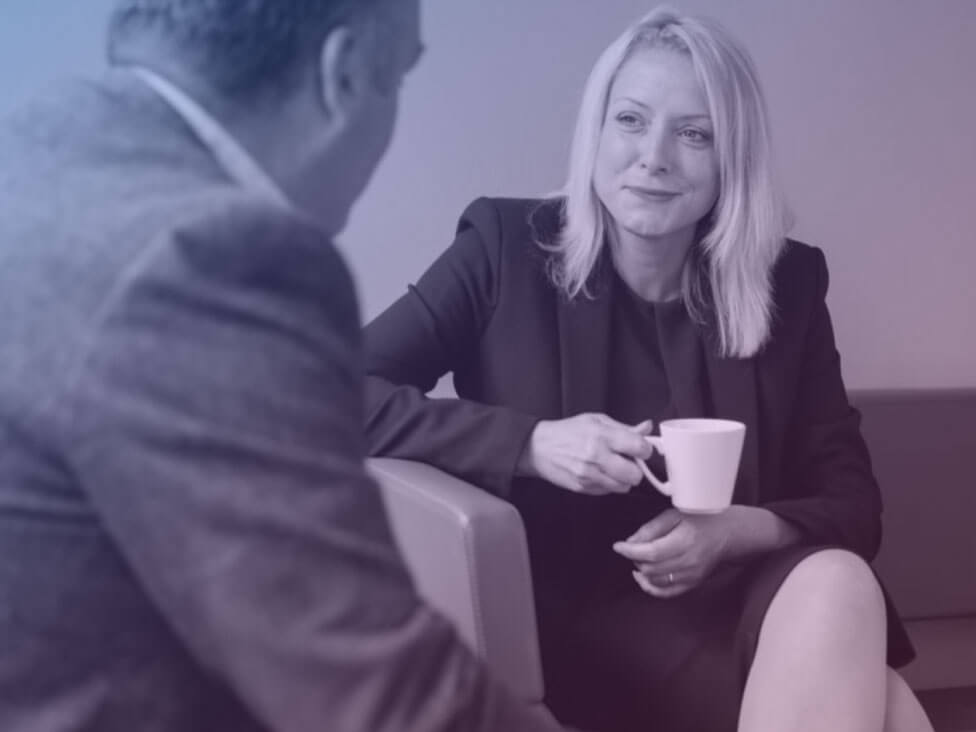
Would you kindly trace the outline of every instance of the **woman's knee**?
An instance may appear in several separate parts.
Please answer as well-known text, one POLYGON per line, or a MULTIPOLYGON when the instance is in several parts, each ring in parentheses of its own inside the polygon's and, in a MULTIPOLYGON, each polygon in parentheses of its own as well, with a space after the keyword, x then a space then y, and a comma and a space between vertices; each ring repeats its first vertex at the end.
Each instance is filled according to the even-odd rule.
POLYGON ((842 613, 850 622, 859 620, 873 624, 884 620, 885 606, 881 588, 872 570, 862 558, 852 552, 840 549, 825 549, 810 555, 795 566, 783 586, 788 585, 814 609, 842 613))

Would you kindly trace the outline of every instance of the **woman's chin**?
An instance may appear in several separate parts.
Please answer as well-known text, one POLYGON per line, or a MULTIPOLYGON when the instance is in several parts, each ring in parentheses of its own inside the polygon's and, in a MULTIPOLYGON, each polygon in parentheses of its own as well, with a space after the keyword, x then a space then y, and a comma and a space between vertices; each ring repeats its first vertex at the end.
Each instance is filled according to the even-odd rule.
POLYGON ((675 226, 670 222, 657 219, 652 219, 641 218, 623 223, 622 228, 633 236, 644 239, 653 240, 668 237, 688 228, 689 227, 675 226))

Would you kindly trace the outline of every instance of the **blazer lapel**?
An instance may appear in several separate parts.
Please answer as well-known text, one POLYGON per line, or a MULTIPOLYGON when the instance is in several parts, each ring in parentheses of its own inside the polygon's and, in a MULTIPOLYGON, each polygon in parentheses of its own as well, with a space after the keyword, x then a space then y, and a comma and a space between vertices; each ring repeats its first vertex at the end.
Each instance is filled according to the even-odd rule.
POLYGON ((607 276, 606 267, 601 267, 594 276, 593 300, 582 295, 569 302, 560 295, 557 306, 561 375, 561 391, 563 415, 567 417, 586 412, 605 412, 608 395, 609 346, 612 293, 612 278, 607 276))
POLYGON ((706 343, 705 363, 712 399, 714 417, 736 420, 745 423, 747 427, 734 498, 736 503, 755 505, 758 499, 759 479, 759 435, 757 375, 756 358, 724 358, 719 356, 709 339, 706 343))

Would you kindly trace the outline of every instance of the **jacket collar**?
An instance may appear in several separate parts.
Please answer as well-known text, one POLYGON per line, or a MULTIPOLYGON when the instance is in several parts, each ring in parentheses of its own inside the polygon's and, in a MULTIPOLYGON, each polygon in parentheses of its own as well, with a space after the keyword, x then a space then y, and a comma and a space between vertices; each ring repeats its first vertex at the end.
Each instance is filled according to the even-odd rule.
POLYGON ((129 70, 163 99, 196 135, 210 151, 229 177, 242 187, 286 210, 291 208, 288 198, 273 179, 221 123, 211 116, 201 104, 181 88, 163 76, 145 67, 135 65, 129 70))

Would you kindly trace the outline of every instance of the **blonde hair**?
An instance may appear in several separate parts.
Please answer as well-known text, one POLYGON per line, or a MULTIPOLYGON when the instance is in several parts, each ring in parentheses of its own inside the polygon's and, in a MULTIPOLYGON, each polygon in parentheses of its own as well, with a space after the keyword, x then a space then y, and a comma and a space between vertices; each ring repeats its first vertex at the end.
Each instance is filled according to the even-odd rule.
POLYGON ((723 356, 748 357, 757 353, 769 337, 773 312, 771 271, 783 247, 791 218, 775 182, 769 128, 764 100, 752 61, 745 50, 720 26, 707 19, 681 15, 668 7, 659 7, 632 25, 600 55, 585 85, 572 143, 568 176, 562 191, 562 227, 555 243, 543 246, 550 251, 550 279, 569 298, 591 295, 586 285, 599 262, 609 228, 609 216, 593 186, 595 163, 610 90, 620 68, 638 49, 662 46, 689 55, 706 96, 715 134, 715 147, 719 170, 719 194, 712 212, 699 224, 699 237, 686 262, 682 280, 682 297, 692 317, 703 324, 711 314, 719 338, 719 351, 723 356))

